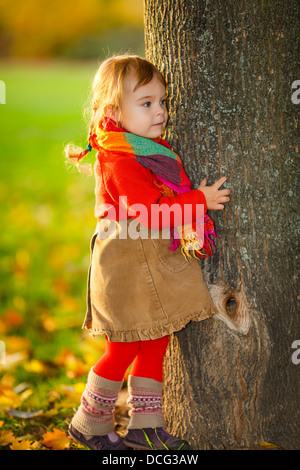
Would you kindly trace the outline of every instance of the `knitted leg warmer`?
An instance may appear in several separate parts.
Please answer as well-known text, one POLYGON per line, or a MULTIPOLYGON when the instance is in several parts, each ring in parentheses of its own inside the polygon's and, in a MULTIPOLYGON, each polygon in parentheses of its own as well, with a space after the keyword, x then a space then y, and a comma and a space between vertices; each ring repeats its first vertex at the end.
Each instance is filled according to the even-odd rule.
POLYGON ((81 404, 73 418, 72 425, 76 430, 85 435, 98 436, 109 434, 114 430, 114 414, 115 404, 118 398, 118 394, 121 388, 123 381, 119 382, 106 379, 94 373, 93 369, 91 369, 88 378, 86 388, 81 398, 81 404))
POLYGON ((152 379, 141 377, 129 375, 128 386, 129 397, 127 402, 131 405, 132 408, 129 414, 131 418, 127 429, 134 429, 154 427, 165 427, 166 425, 163 415, 162 408, 162 383, 152 379))

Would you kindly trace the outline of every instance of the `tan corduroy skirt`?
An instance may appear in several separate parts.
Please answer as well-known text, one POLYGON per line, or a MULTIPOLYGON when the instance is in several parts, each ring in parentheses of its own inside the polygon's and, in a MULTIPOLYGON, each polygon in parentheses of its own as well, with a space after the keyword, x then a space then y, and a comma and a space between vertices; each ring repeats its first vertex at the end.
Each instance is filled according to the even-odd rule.
POLYGON ((176 251, 171 251, 167 248, 171 245, 169 231, 151 231, 140 226, 132 219, 117 222, 102 219, 98 224, 91 242, 91 260, 88 278, 87 301, 87 311, 83 326, 94 335, 106 335, 110 341, 123 342, 156 339, 180 330, 191 321, 201 321, 213 315, 216 311, 207 288, 204 282, 202 272, 198 262, 194 257, 187 261, 178 247, 176 251))

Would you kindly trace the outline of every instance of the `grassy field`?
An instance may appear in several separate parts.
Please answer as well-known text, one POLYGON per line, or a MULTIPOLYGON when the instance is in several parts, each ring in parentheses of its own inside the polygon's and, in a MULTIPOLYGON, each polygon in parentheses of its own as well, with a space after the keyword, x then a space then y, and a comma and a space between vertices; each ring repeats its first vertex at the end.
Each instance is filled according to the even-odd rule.
MULTIPOLYGON (((86 281, 89 262, 89 242, 95 228, 94 209, 94 179, 65 166, 63 146, 70 141, 86 146, 87 124, 83 117, 83 112, 88 103, 89 86, 97 67, 96 63, 60 63, 18 64, 0 63, 0 79, 6 83, 6 104, 0 105, 1 142, 0 175, 1 221, 0 256, 1 294, 0 337, 2 350, 0 370, 0 445, 6 448, 56 448, 48 443, 58 430, 64 432, 67 428, 67 422, 78 402, 89 369, 103 351, 103 338, 94 339, 81 330, 85 309, 86 281)), ((70 448, 71 444, 59 433, 61 448, 70 448)), ((89 157, 90 162, 96 157, 94 152, 89 157)))

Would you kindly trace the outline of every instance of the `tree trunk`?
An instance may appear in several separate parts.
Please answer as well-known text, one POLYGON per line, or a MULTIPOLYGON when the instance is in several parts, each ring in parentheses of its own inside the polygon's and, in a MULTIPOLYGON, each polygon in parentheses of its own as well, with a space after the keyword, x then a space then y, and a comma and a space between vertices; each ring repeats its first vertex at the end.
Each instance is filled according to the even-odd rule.
POLYGON ((182 158, 186 170, 196 188, 205 175, 209 185, 224 175, 229 178, 225 186, 231 188, 231 200, 224 211, 211 212, 219 237, 215 255, 200 264, 219 313, 211 319, 198 323, 192 322, 185 329, 171 336, 165 363, 165 413, 169 429, 190 441, 194 449, 253 448, 261 441, 268 441, 286 449, 300 448, 299 395, 299 354, 293 348, 299 346, 300 333, 298 279, 297 207, 298 163, 297 127, 299 108, 295 81, 299 78, 298 60, 299 56, 298 30, 299 2, 282 0, 227 1, 217 0, 145 0, 145 34, 146 56, 158 66, 168 81, 170 115, 166 138, 182 158))

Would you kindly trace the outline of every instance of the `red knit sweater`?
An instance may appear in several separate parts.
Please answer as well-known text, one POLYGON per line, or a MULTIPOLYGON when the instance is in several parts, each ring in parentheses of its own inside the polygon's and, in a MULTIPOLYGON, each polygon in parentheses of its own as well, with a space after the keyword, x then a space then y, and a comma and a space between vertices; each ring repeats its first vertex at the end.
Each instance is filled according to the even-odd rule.
POLYGON ((132 157, 125 153, 107 152, 101 150, 97 155, 97 160, 94 167, 96 182, 95 192, 96 198, 95 214, 96 218, 106 217, 112 220, 121 220, 136 216, 140 223, 146 227, 154 229, 161 229, 185 224, 196 220, 196 213, 197 205, 203 205, 203 212, 206 213, 207 208, 204 194, 199 190, 192 190, 186 193, 169 196, 162 195, 158 186, 162 184, 151 171, 143 166, 132 157), (175 204, 180 204, 182 216, 178 221, 178 210, 176 218, 172 212, 175 204), (144 209, 140 211, 138 206, 131 207, 140 203, 144 209))

